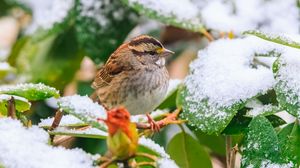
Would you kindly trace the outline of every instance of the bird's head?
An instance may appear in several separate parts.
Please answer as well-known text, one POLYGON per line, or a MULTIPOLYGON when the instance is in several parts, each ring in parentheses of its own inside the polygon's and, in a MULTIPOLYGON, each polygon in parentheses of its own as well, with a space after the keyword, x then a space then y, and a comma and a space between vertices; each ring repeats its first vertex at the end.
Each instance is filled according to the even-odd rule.
POLYGON ((165 58, 175 53, 163 47, 163 45, 156 39, 150 36, 146 35, 140 35, 140 36, 133 38, 128 44, 129 48, 133 54, 142 64, 149 64, 149 63, 158 65, 160 67, 165 65, 165 58))

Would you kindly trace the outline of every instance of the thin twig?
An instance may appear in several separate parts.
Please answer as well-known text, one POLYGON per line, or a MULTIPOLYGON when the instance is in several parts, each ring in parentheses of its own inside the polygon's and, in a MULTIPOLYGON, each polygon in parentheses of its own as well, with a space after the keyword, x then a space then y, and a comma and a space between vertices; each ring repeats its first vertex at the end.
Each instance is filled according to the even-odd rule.
POLYGON ((136 163, 135 167, 145 166, 149 166, 156 167, 156 163, 154 162, 140 162, 136 163))
MULTIPOLYGON (((57 139, 53 139, 52 145, 55 146, 57 146, 75 137, 71 136, 65 135, 61 135, 63 136, 59 136, 57 139)), ((92 126, 86 126, 84 127, 78 128, 75 130, 85 130, 91 127, 92 126)))
POLYGON ((55 114, 55 116, 52 124, 50 128, 48 129, 51 131, 58 127, 62 118, 63 114, 63 112, 59 110, 57 110, 55 114))
POLYGON ((111 164, 116 161, 114 160, 116 159, 112 159, 110 160, 109 160, 100 165, 99 168, 106 168, 111 164))
POLYGON ((158 158, 156 156, 146 153, 136 153, 135 156, 145 157, 151 159, 151 160, 156 161, 158 158))
POLYGON ((231 136, 227 136, 225 137, 226 145, 226 167, 229 168, 230 168, 231 153, 231 149, 232 141, 231 136))
POLYGON ((13 96, 11 96, 11 100, 10 98, 7 103, 8 105, 8 109, 7 107, 8 112, 8 116, 14 119, 16 118, 16 111, 15 104, 15 100, 13 96))
POLYGON ((230 160, 230 168, 235 168, 236 152, 237 154, 238 149, 238 145, 237 144, 231 149, 230 160))

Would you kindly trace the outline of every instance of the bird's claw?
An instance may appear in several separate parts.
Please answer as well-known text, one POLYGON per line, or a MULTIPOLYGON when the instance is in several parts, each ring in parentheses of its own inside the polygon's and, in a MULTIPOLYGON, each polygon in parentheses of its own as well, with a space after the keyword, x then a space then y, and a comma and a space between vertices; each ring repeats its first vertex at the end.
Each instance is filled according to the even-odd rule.
POLYGON ((146 114, 148 121, 148 122, 150 125, 150 129, 155 132, 159 132, 160 130, 160 125, 154 120, 153 119, 150 115, 151 114, 146 114))

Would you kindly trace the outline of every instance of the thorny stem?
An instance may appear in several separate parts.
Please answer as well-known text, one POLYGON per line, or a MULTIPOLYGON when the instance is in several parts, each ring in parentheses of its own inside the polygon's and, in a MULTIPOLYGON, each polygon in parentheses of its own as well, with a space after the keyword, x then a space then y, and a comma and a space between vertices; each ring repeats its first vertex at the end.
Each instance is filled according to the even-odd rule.
POLYGON ((231 153, 231 149, 232 141, 231 136, 227 136, 225 137, 226 145, 226 167, 229 168, 230 168, 231 153))
POLYGON ((16 114, 15 101, 14 97, 12 96, 10 100, 8 100, 8 109, 7 107, 8 111, 8 116, 14 119, 16 118, 16 114))

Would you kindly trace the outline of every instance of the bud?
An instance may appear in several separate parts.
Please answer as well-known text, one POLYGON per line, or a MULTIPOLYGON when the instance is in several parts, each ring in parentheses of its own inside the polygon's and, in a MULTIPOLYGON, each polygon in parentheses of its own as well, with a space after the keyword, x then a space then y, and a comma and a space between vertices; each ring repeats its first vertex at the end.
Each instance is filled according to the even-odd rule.
POLYGON ((107 112, 107 120, 103 121, 107 124, 108 128, 108 131, 109 135, 107 139, 107 145, 110 153, 118 159, 123 160, 128 158, 132 156, 136 153, 138 142, 138 133, 135 124, 130 122, 130 114, 125 108, 121 107, 119 108, 113 109, 107 112))

